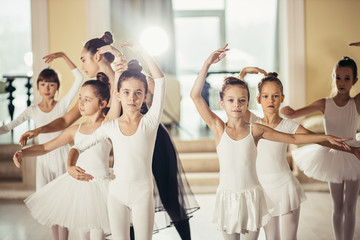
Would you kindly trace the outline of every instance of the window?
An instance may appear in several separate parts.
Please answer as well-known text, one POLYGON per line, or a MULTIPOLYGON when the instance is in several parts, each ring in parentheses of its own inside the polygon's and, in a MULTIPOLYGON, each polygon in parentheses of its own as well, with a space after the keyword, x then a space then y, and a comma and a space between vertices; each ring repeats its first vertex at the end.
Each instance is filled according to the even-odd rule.
MULTIPOLYGON (((244 66, 257 66, 269 71, 278 71, 277 42, 277 0, 198 0, 194 1, 186 0, 173 0, 174 20, 175 24, 177 72, 181 87, 182 98, 181 107, 181 125, 191 133, 199 132, 205 126, 189 97, 191 88, 195 80, 197 74, 200 70, 204 61, 212 51, 228 43, 231 50, 227 53, 227 57, 221 62, 211 67, 210 72, 224 71, 229 73, 210 75, 206 81, 210 84, 209 97, 209 104, 211 109, 223 119, 226 117, 219 107, 218 89, 222 84, 223 76, 236 75, 244 66), (195 120, 194 116, 198 116, 199 120, 195 120)), ((253 100, 257 93, 256 86, 261 77, 255 75, 246 77, 251 93, 250 110, 254 111, 259 114, 261 107, 253 100)), ((184 133, 180 137, 200 137, 184 133)))

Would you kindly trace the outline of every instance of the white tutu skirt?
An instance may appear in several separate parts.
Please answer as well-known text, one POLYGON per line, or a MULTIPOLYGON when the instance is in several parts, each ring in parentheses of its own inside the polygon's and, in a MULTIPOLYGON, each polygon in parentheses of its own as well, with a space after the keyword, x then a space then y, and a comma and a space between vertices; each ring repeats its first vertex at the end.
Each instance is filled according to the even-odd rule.
POLYGON ((307 199, 304 191, 299 182, 295 177, 290 170, 289 171, 279 172, 281 173, 270 174, 258 175, 259 180, 265 192, 271 201, 275 206, 273 211, 271 212, 271 216, 279 216, 290 212, 299 208, 302 202, 307 199))
POLYGON ((273 207, 273 205, 268 206, 269 201, 267 201, 264 193, 262 187, 259 185, 251 189, 248 189, 242 192, 233 192, 228 190, 224 190, 219 187, 217 190, 216 197, 215 208, 212 221, 217 224, 219 230, 224 231, 229 234, 236 233, 242 233, 246 231, 256 231, 267 223, 271 218, 271 216, 268 209, 273 207))
POLYGON ((293 159, 297 165, 307 176, 318 180, 323 181, 334 183, 342 183, 343 181, 350 180, 355 181, 360 179, 360 160, 358 160, 354 154, 346 152, 335 150, 325 147, 318 145, 312 144, 296 149, 292 151, 292 155, 293 159))
POLYGON ((65 173, 40 189, 26 199, 24 200, 32 215, 39 223, 50 227, 53 225, 58 225, 66 227, 70 229, 77 229, 100 228, 104 230, 104 232, 109 233, 110 231, 108 216, 107 203, 108 189, 109 179, 105 178, 95 178, 88 182, 76 180, 67 173, 65 173))

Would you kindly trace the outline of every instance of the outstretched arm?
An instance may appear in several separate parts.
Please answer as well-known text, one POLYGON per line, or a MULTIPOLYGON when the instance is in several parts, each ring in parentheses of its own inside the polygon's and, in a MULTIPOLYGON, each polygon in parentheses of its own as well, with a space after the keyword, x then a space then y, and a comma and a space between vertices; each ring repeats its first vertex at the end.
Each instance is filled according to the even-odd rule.
POLYGON ((353 42, 355 43, 350 43, 349 46, 355 46, 360 47, 360 42, 353 42))
POLYGON ((196 79, 190 94, 190 96, 202 118, 212 131, 214 133, 216 142, 219 140, 222 133, 224 123, 217 115, 212 112, 206 102, 203 98, 201 94, 205 81, 208 71, 211 65, 217 63, 227 55, 225 54, 229 49, 227 48, 228 44, 219 49, 215 51, 207 58, 196 79))
POLYGON ((346 148, 348 146, 344 142, 353 139, 351 138, 338 138, 330 135, 314 134, 289 134, 277 131, 269 127, 259 124, 253 124, 253 134, 256 144, 261 138, 266 139, 272 141, 289 143, 294 144, 320 143, 327 141, 334 145, 346 148))
POLYGON ((54 60, 58 58, 63 58, 69 67, 71 71, 72 70, 78 67, 76 67, 76 66, 65 53, 61 52, 58 52, 54 53, 47 55, 44 57, 42 58, 46 61, 44 62, 49 64, 54 60))
POLYGON ((66 129, 64 132, 54 139, 46 143, 33 146, 25 149, 19 150, 14 154, 13 159, 15 166, 19 168, 21 167, 21 164, 22 158, 26 157, 37 156, 45 154, 57 148, 69 143, 73 140, 77 127, 78 126, 73 126, 73 127, 66 129))
POLYGON ((295 110, 289 106, 286 106, 280 109, 280 113, 284 115, 286 117, 290 119, 296 118, 308 115, 316 112, 320 112, 324 114, 325 110, 325 99, 320 99, 307 106, 304 107, 297 110, 295 110))
POLYGON ((30 131, 25 132, 20 138, 19 142, 21 146, 26 146, 28 140, 33 138, 37 136, 41 133, 47 133, 60 131, 66 128, 76 121, 76 120, 80 118, 81 116, 80 112, 78 108, 78 103, 76 103, 72 109, 63 116, 54 120, 48 124, 35 129, 30 131))

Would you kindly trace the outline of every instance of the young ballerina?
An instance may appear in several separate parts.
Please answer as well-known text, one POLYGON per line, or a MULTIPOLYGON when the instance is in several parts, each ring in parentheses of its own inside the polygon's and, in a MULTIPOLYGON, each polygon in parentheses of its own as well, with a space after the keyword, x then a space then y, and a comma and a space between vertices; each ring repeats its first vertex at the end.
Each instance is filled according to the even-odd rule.
MULTIPOLYGON (((258 153, 256 163, 257 174, 261 185, 270 199, 275 205, 275 209, 271 213, 272 218, 264 227, 267 240, 293 239, 297 239, 297 232, 299 220, 300 205, 306 198, 305 194, 299 182, 292 173, 286 159, 287 143, 274 142, 263 139, 257 145, 258 153)), ((264 73, 268 75, 261 79, 258 85, 258 90, 259 94, 257 98, 258 103, 261 104, 264 115, 264 118, 253 117, 252 121, 272 128, 278 131, 291 134, 299 133, 303 133, 307 134, 312 132, 306 129, 298 123, 288 119, 281 118, 279 114, 280 104, 284 101, 283 86, 276 73, 264 73)), ((251 67, 242 69, 239 79, 243 79, 247 73, 259 73, 262 69, 251 67)), ((321 145, 341 150, 343 149, 324 141, 321 145)), ((355 148, 351 148, 351 152, 356 154, 359 149, 355 148)))
MULTIPOLYGON (((83 79, 83 75, 70 59, 62 52, 50 54, 44 57, 46 63, 50 63, 54 60, 60 58, 64 59, 67 64, 72 71, 75 79, 71 88, 65 96, 58 101, 55 100, 55 96, 60 86, 60 82, 57 74, 53 69, 49 68, 44 69, 39 75, 37 82, 37 88, 42 99, 40 103, 29 107, 18 117, 13 121, 6 125, 0 127, 0 134, 6 133, 20 124, 25 121, 32 119, 37 127, 47 124, 53 120, 63 115, 67 112, 72 101, 81 86, 83 79)), ((64 145, 64 146, 42 156, 37 157, 36 166, 36 189, 38 190, 57 177, 65 173, 66 171, 66 161, 69 150, 69 145, 64 145)), ((67 239, 68 232, 65 228, 58 226, 53 226, 52 230, 54 239, 67 239)), ((38 137, 38 142, 42 144, 55 138, 61 134, 60 130, 52 133, 40 134, 38 137)))
POLYGON ((261 138, 267 139, 273 141, 285 142, 299 144, 309 142, 318 142, 329 141, 334 144, 342 146, 344 139, 339 139, 328 135, 306 134, 287 134, 276 131, 266 126, 259 124, 249 124, 245 119, 249 101, 249 91, 245 82, 235 77, 229 77, 225 79, 224 84, 220 93, 220 105, 225 111, 228 118, 227 124, 225 123, 211 111, 201 95, 201 90, 204 84, 206 75, 211 65, 218 62, 225 57, 225 52, 229 50, 226 45, 211 54, 205 62, 195 82, 191 92, 191 96, 201 116, 213 132, 217 147, 217 151, 220 163, 220 183, 217 192, 213 222, 217 223, 218 227, 222 232, 225 239, 240 239, 240 234, 244 235, 244 239, 257 239, 259 228, 263 226, 271 219, 268 208, 272 206, 267 206, 265 196, 256 174, 256 159, 257 151, 256 146, 261 138))
MULTIPOLYGON (((67 173, 57 178, 27 198, 25 202, 33 217, 40 223, 47 226, 56 225, 64 226, 69 229, 79 230, 81 240, 89 239, 96 240, 101 240, 105 239, 104 231, 108 233, 110 232, 107 210, 107 200, 109 177, 109 157, 112 145, 106 138, 82 153, 76 163, 76 170, 86 169, 86 173, 90 174, 94 177, 91 181, 86 183, 76 180, 67 173)), ((87 116, 87 120, 82 124, 69 127, 60 135, 56 138, 48 142, 18 151, 14 155, 14 162, 17 167, 21 167, 21 160, 25 157, 42 155, 52 151, 73 141, 77 143, 86 138, 98 128, 104 120, 103 111, 109 101, 110 95, 108 84, 95 80, 91 80, 84 83, 80 91, 78 105, 82 116, 87 116)), ((73 172, 73 167, 68 169, 73 172)))
MULTIPOLYGON (((191 240, 189 220, 191 213, 199 209, 198 205, 188 183, 185 175, 175 147, 169 134, 164 126, 160 124, 158 129, 154 152, 152 169, 156 184, 154 192, 156 211, 162 211, 166 210, 167 214, 164 227, 158 223, 155 229, 160 229, 171 225, 175 226, 182 240, 191 240)), ((93 77, 100 71, 105 73, 109 78, 111 92, 113 96, 116 91, 116 81, 120 75, 115 78, 115 73, 120 73, 127 69, 127 63, 121 52, 112 46, 113 41, 111 33, 106 32, 103 37, 89 40, 85 45, 81 53, 82 68, 89 77, 93 77), (111 64, 114 60, 114 56, 120 59, 115 61, 112 67, 111 64)), ((61 117, 46 125, 23 134, 20 140, 22 146, 26 145, 27 140, 36 136, 40 133, 44 133, 62 130, 70 125, 77 120, 80 116, 79 110, 74 107, 68 113, 61 117)), ((106 116, 105 122, 116 118, 120 116, 120 103, 116 101, 116 97, 112 97, 109 111, 106 116)))
MULTIPOLYGON (((359 191, 360 167, 360 161, 352 154, 311 145, 292 151, 293 158, 300 169, 302 169, 306 175, 315 179, 328 182, 333 204, 333 213, 332 218, 334 235, 336 240, 345 239, 353 239, 355 226, 356 210, 356 205, 359 191)), ((360 93, 353 98, 349 94, 352 87, 357 81, 357 67, 355 61, 349 57, 345 57, 338 62, 334 68, 333 76, 337 91, 334 97, 320 99, 307 106, 297 110, 292 109, 288 106, 281 109, 281 113, 290 118, 295 118, 317 112, 321 112, 324 116, 325 134, 334 134, 338 136, 351 136, 354 140, 348 142, 348 146, 360 146, 359 142, 355 140, 356 131, 359 118, 360 106, 360 93)))
MULTIPOLYGON (((103 139, 110 138, 114 147, 114 179, 109 183, 108 211, 111 230, 114 239, 128 239, 130 226, 130 217, 132 220, 136 239, 152 239, 154 220, 153 179, 151 168, 153 152, 157 130, 161 118, 163 106, 165 90, 164 77, 154 60, 145 51, 138 47, 131 44, 124 44, 123 46, 131 47, 134 50, 139 52, 147 64, 151 74, 155 82, 155 86, 153 103, 149 111, 144 115, 140 114, 141 107, 146 98, 147 92, 147 83, 146 76, 141 73, 142 68, 136 60, 129 61, 128 70, 122 73, 118 82, 116 99, 121 103, 123 114, 118 118, 104 124, 100 127, 90 136, 79 143, 76 143, 70 151, 68 159, 71 168, 81 152, 85 150, 103 139)), ((91 179, 92 177, 76 169, 74 175, 69 171, 77 179, 86 181, 91 179)))

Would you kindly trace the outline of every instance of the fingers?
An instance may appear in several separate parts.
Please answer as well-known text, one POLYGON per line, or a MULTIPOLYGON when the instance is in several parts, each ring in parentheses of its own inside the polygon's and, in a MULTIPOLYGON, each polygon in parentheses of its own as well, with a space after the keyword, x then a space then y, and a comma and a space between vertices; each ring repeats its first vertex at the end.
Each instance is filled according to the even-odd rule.
POLYGON ((360 42, 353 42, 355 43, 350 43, 349 46, 360 46, 360 42))

